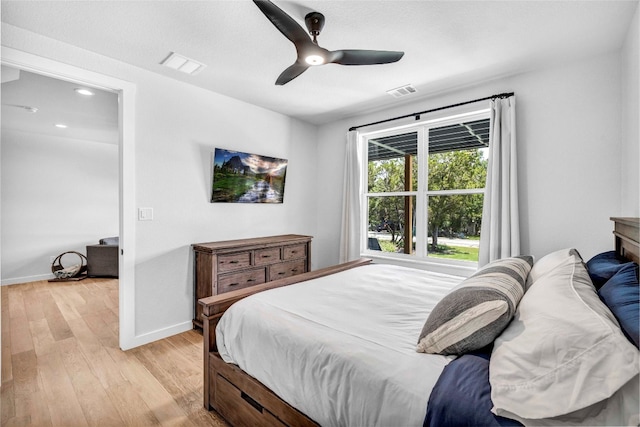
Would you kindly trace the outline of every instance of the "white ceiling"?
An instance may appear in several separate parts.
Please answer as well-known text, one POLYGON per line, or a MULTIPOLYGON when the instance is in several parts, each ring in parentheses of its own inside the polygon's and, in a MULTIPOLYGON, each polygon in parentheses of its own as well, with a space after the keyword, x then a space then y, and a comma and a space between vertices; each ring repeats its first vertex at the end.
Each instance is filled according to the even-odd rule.
POLYGON ((58 136, 63 138, 112 144, 119 144, 118 120, 118 99, 117 94, 92 88, 93 96, 80 95, 74 89, 82 88, 76 84, 24 71, 2 66, 2 107, 1 112, 3 129, 26 132, 43 135, 58 136), (67 128, 57 128, 55 124, 65 124, 67 128))
POLYGON ((547 66, 551 64, 619 50, 639 1, 606 0, 602 1, 386 1, 361 0, 339 1, 319 0, 273 1, 304 26, 304 14, 315 9, 326 16, 326 24, 317 41, 328 50, 355 48, 405 51, 404 57, 395 64, 363 66, 345 66, 330 64, 310 69, 283 87, 273 85, 279 74, 296 60, 295 48, 249 0, 203 1, 6 1, 1 2, 3 22, 207 89, 313 123, 318 124, 485 80, 547 66), (191 76, 158 65, 172 50, 208 65, 201 73, 191 76), (417 94, 398 99, 392 98, 385 90, 412 83, 418 90, 417 94))

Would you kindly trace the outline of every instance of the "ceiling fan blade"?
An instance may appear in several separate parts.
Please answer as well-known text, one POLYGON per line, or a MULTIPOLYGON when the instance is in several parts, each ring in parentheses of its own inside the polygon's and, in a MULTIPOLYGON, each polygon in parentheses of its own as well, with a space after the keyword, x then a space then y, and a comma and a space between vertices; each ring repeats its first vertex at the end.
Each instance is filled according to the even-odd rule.
POLYGON ((268 0, 253 0, 256 5, 263 13, 282 34, 295 44, 306 43, 311 41, 306 31, 290 16, 270 1, 268 0))
POLYGON ((405 52, 393 51, 363 50, 338 50, 331 52, 332 58, 330 62, 345 65, 367 65, 393 63, 399 61, 403 56, 405 52))
POLYGON ((287 83, 297 77, 309 68, 309 65, 300 62, 296 62, 290 66, 282 72, 276 81, 276 85, 283 85, 287 83))

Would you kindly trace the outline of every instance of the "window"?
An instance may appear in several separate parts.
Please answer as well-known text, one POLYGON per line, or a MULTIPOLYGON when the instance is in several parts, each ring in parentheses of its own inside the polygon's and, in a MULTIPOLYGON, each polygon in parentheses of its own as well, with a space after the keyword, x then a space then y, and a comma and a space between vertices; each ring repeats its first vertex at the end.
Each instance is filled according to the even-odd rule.
POLYGON ((471 114, 432 121, 393 130, 381 131, 364 134, 362 140, 366 147, 363 171, 364 188, 363 223, 368 227, 363 245, 371 256, 383 252, 387 255, 413 259, 438 258, 477 262, 484 190, 488 163, 489 119, 488 109, 471 114))

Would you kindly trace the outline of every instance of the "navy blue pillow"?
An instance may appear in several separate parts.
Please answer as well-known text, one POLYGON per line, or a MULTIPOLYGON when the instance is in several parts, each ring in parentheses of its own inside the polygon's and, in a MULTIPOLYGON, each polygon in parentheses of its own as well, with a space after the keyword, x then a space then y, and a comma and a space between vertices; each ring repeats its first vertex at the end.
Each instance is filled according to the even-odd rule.
POLYGON ((449 427, 472 426, 495 427, 510 427, 523 426, 518 421, 494 415, 491 411, 493 404, 491 400, 491 387, 489 381, 489 368, 490 348, 487 350, 469 353, 465 354, 450 362, 444 369, 430 395, 423 427, 449 427))
POLYGON ((617 273, 602 286, 598 292, 599 296, 612 312, 620 324, 623 331, 628 338, 640 349, 640 287, 638 277, 638 264, 630 262, 623 265, 617 273))
POLYGON ((630 261, 620 256, 614 251, 607 251, 599 254, 590 259, 587 263, 586 266, 592 281, 596 289, 598 289, 617 273, 624 264, 628 263, 630 261))

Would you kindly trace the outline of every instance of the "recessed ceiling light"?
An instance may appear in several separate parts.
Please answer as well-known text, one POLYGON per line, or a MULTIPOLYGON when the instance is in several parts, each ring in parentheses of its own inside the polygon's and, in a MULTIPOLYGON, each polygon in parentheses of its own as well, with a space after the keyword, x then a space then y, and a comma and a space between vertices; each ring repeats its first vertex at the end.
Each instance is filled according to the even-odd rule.
POLYGON ((182 55, 172 52, 168 57, 163 60, 160 64, 179 71, 183 72, 187 74, 194 75, 203 70, 206 66, 199 62, 188 58, 182 55))
POLYGON ((86 96, 91 96, 95 93, 85 88, 76 88, 75 91, 77 93, 86 96))
POLYGON ((69 127, 65 124, 59 123, 54 125, 56 126, 54 127, 61 128, 63 129, 69 127))

